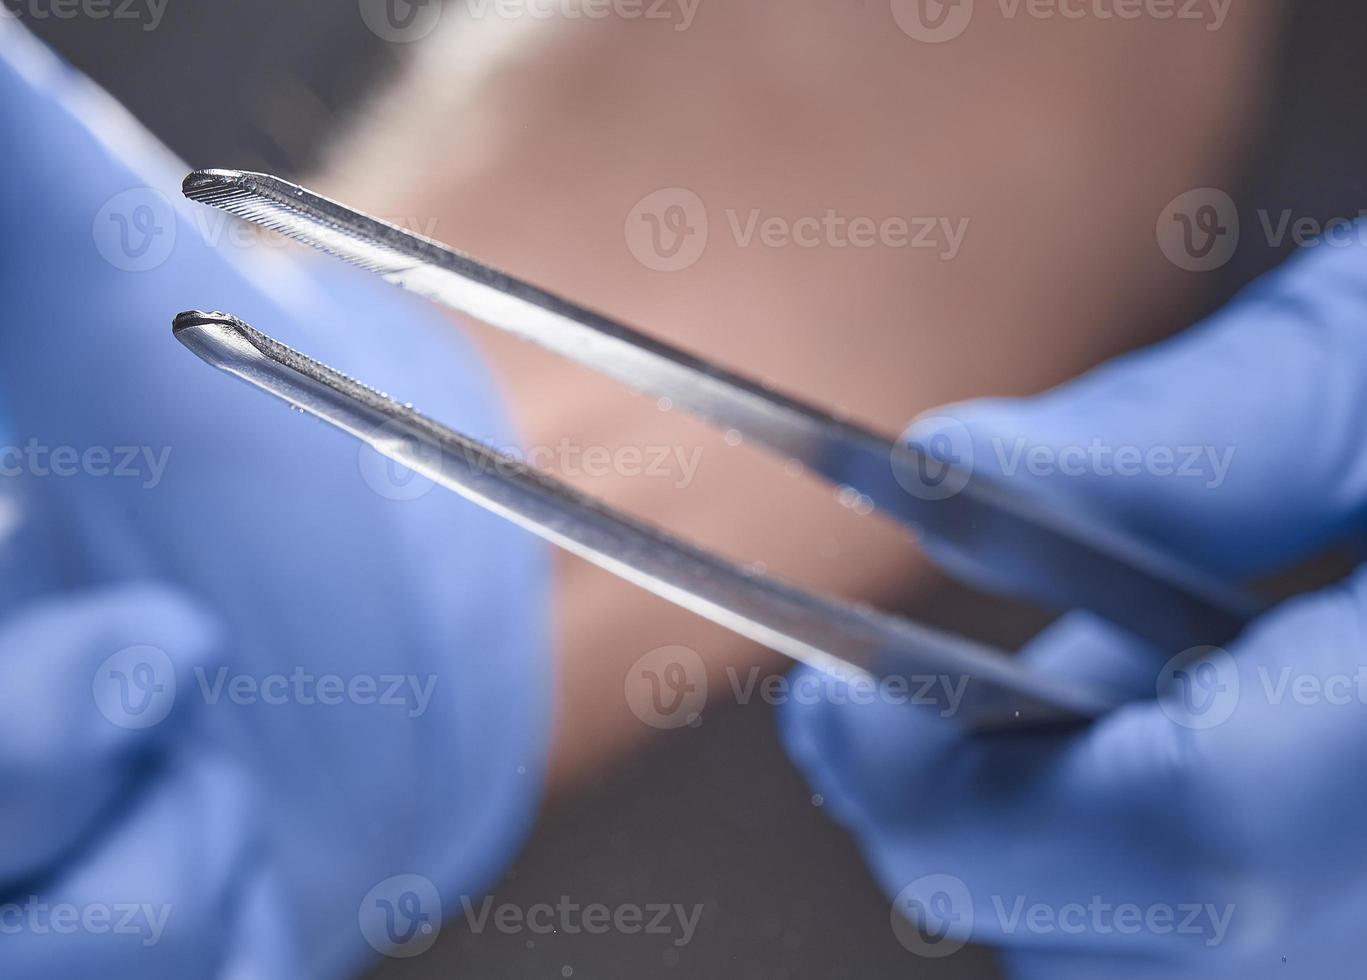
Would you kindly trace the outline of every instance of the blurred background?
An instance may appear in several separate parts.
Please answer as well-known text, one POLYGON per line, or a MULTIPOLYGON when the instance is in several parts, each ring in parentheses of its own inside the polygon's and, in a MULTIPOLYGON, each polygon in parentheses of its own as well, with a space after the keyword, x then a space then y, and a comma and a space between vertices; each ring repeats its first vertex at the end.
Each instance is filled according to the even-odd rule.
MULTIPOLYGON (((828 821, 779 746, 771 707, 755 704, 709 711, 700 728, 658 734, 556 795, 544 813, 540 830, 495 893, 495 901, 527 906, 569 895, 607 903, 669 901, 706 908, 696 938, 684 949, 661 937, 472 934, 456 916, 436 947, 421 958, 378 966, 375 977, 745 977, 754 980, 833 980, 870 977, 985 977, 995 975, 990 954, 969 952, 940 963, 918 959, 901 947, 889 926, 888 900, 869 877, 848 837, 828 821)), ((191 165, 246 168, 301 178, 334 165, 333 150, 384 88, 404 76, 419 45, 394 43, 369 28, 353 0, 238 0, 230 4, 171 0, 156 30, 135 21, 27 17, 28 26, 122 101, 191 165)), ((1360 55, 1367 8, 1347 0, 1287 5, 1260 34, 1258 84, 1248 92, 1241 139, 1225 184, 1250 222, 1256 212, 1329 220, 1357 216, 1364 200, 1367 130, 1359 109, 1367 99, 1367 68, 1360 55)), ((1173 277, 1175 300, 1135 314, 1150 321, 1132 332, 1135 341, 1177 329, 1283 259, 1294 244, 1246 234, 1230 262, 1208 275, 1173 277)), ((979 598, 939 582, 916 596, 907 612, 1015 646, 1042 623, 1039 614, 995 605, 987 616, 979 598)), ((1160 120, 1117 103, 1110 111, 1163 156, 1170 140, 1160 120)), ((825 15, 873 16, 874 0, 797 0, 825 15)), ((1143 61, 1128 68, 1136 92, 1150 85, 1163 68, 1143 61)), ((1175 91, 1218 83, 1200 72, 1200 57, 1175 91)), ((996 180, 1012 182, 1018 160, 994 160, 996 180)), ((935 152, 953 155, 955 133, 937 136, 935 152)), ((737 84, 735 100, 761 99, 765 92, 737 84)), ((460 27, 476 38, 488 26, 471 18, 460 27)), ((906 59, 929 57, 927 48, 907 45, 906 59)), ((458 22, 466 15, 454 1, 443 15, 458 22)), ((1084 91, 1092 80, 1082 73, 1073 82, 1084 91)), ((884 10, 881 30, 897 31, 884 10)), ((949 87, 941 97, 952 101, 963 92, 949 87)), ((575 193, 569 177, 556 193, 575 193)), ((703 0, 698 17, 709 17, 709 0, 703 0)))

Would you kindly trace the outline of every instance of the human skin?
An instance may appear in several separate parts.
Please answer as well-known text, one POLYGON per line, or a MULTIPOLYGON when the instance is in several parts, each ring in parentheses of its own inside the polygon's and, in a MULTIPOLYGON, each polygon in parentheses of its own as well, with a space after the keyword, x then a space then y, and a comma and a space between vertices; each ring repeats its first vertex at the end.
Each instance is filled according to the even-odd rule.
MULTIPOLYGON (((1155 222, 1167 203, 1192 187, 1232 187, 1268 80, 1279 3, 1234 5, 1220 25, 1182 20, 1006 17, 1000 4, 981 4, 968 32, 947 44, 926 44, 899 30, 886 5, 754 0, 702 8, 685 31, 676 19, 448 18, 416 53, 409 71, 338 146, 319 181, 329 194, 427 233, 528 280, 892 435, 931 407, 973 396, 1031 394, 1187 323, 1204 281, 1167 263, 1155 242, 1155 222), (674 273, 648 269, 629 245, 627 217, 647 194, 681 186, 699 195, 710 225, 706 248, 694 265, 674 273), (831 210, 844 219, 936 218, 938 249, 908 247, 892 231, 865 248, 820 225, 831 210), (766 237, 744 238, 753 210, 785 220, 766 237), (815 247, 784 244, 780 229, 816 234, 815 247), (956 251, 944 228, 963 232, 956 251)), ((928 587, 935 574, 898 525, 839 506, 833 489, 577 366, 477 325, 470 327, 499 377, 528 446, 550 449, 537 458, 584 490, 700 544, 804 586, 891 606, 928 587), (575 448, 675 450, 697 473, 586 475, 584 459, 555 450, 567 438, 575 448)), ((561 789, 600 771, 651 733, 622 696, 632 664, 658 646, 683 645, 702 654, 716 698, 729 696, 727 666, 777 668, 780 658, 575 559, 559 558, 557 588, 559 703, 552 786, 561 789)))

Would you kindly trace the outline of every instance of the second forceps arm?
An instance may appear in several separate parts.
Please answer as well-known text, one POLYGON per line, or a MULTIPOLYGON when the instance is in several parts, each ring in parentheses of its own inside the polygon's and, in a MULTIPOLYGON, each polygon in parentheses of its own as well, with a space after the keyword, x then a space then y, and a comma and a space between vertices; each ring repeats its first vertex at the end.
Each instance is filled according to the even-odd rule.
POLYGON ((1115 706, 1113 698, 1085 686, 1034 674, 1003 654, 968 640, 883 613, 811 594, 741 568, 616 511, 317 362, 225 314, 186 313, 177 318, 173 331, 178 340, 207 363, 281 398, 365 442, 384 455, 555 544, 685 608, 785 655, 843 677, 903 678, 912 691, 927 677, 950 682, 933 686, 940 712, 977 728, 996 730, 1079 723, 1102 715, 1115 706), (963 693, 952 702, 944 699, 949 688, 963 693))

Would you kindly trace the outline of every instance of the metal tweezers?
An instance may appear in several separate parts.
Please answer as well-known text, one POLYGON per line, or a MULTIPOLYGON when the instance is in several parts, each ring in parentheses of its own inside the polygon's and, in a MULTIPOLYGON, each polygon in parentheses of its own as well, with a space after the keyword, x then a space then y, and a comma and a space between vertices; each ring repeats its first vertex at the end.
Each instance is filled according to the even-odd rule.
MULTIPOLYGON (((597 313, 501 273, 447 247, 267 175, 213 169, 192 173, 183 184, 185 195, 342 258, 444 306, 545 347, 756 443, 838 486, 848 487, 909 527, 969 553, 1033 586, 1028 597, 1055 609, 1086 609, 1174 653, 1199 643, 1216 645, 1235 636, 1260 608, 1251 597, 1077 510, 962 471, 916 445, 888 439, 660 342, 597 313), (929 466, 959 491, 947 496, 912 492, 929 466)), ((203 360, 349 433, 385 456, 584 559, 780 653, 842 677, 902 681, 933 699, 933 707, 978 730, 1007 730, 1076 725, 1100 717, 1121 703, 1114 692, 1032 672, 1001 651, 894 615, 804 591, 715 556, 602 504, 270 338, 229 314, 191 312, 176 317, 173 335, 203 360), (962 684, 926 684, 942 677, 962 684)))

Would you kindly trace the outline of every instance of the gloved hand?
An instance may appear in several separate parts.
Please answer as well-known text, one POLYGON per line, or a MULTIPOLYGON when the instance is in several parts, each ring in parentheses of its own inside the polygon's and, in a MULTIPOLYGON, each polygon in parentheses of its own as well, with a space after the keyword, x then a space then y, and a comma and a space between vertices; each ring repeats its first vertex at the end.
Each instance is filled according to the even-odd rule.
POLYGON ((190 745, 192 702, 169 696, 177 680, 190 680, 193 669, 211 664, 222 634, 209 615, 173 591, 126 585, 42 602, 10 615, 0 627, 0 659, 7 682, 0 686, 0 782, 6 798, 0 814, 0 880, 11 884, 0 907, 0 954, 6 976, 295 976, 300 970, 287 908, 265 846, 251 780, 227 753, 190 745), (147 691, 141 689, 135 673, 146 649, 158 650, 147 691))
MULTIPOLYGON (((1036 670, 1089 680, 1141 699, 1074 735, 973 737, 903 704, 792 704, 783 715, 787 745, 833 813, 852 831, 896 907, 895 930, 908 948, 926 956, 947 955, 967 940, 1002 947, 1009 973, 1019 977, 1077 978, 1356 976, 1367 958, 1367 843, 1357 819, 1367 799, 1367 573, 1359 571, 1342 584, 1292 600, 1266 613, 1224 651, 1156 651, 1084 614, 1068 614, 1023 652, 1036 670)), ((1233 581, 1272 572, 1362 532, 1367 508, 1367 384, 1367 247, 1322 244, 1250 290, 1211 322, 1038 398, 965 404, 942 411, 912 437, 954 436, 975 470, 1030 492, 1060 496, 1233 581)), ((947 564, 972 573, 973 557, 940 551, 947 564)))
POLYGON ((225 309, 497 446, 513 441, 473 350, 431 309, 344 265, 285 250, 217 213, 179 201, 183 168, 89 83, 69 71, 11 20, 0 18, 0 132, 5 151, 0 250, 0 397, 10 424, 0 455, 0 503, 19 520, 0 520, 0 691, 6 700, 0 756, 0 825, 7 830, 0 869, 0 976, 347 976, 384 951, 412 952, 435 939, 438 918, 492 882, 532 824, 549 736, 545 554, 520 531, 366 452, 350 440, 207 368, 171 338, 170 319, 185 308, 225 309), (81 914, 105 902, 169 910, 155 948, 86 923, 61 935, 45 934, 22 911, 30 903, 70 902, 81 914))

